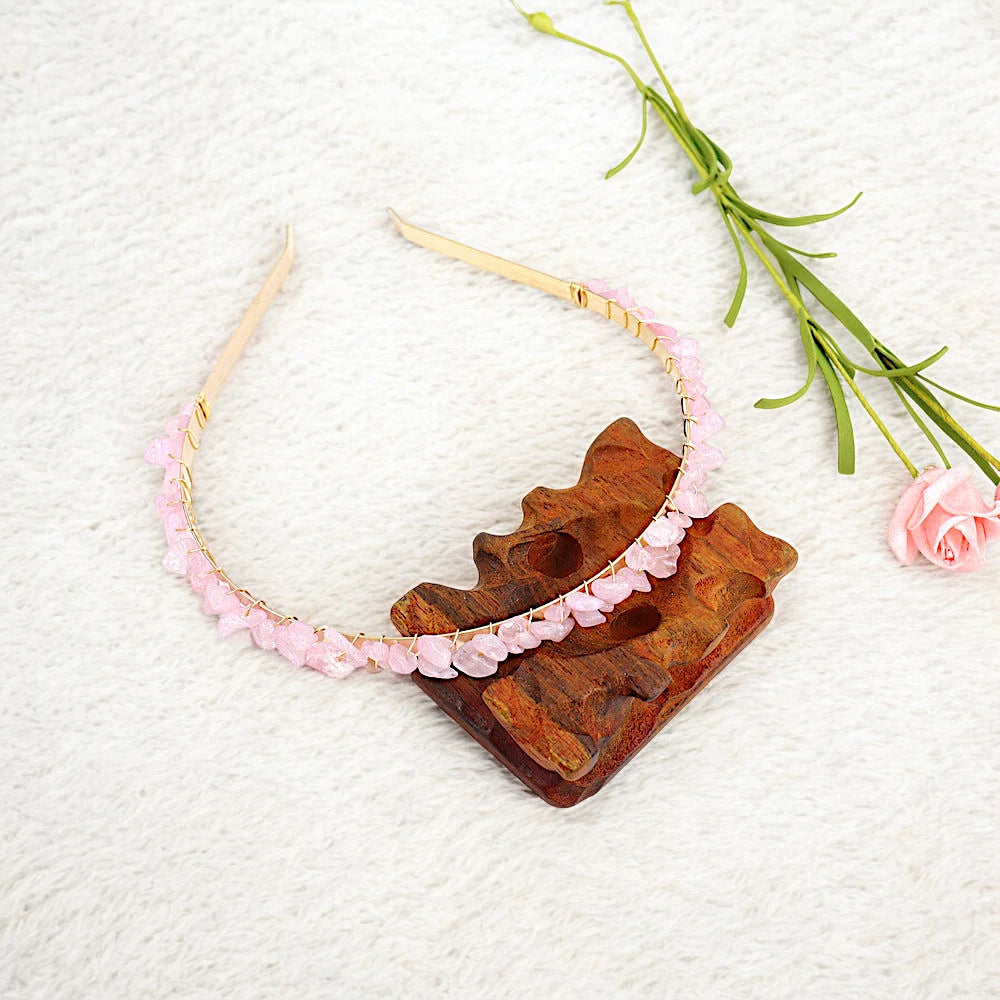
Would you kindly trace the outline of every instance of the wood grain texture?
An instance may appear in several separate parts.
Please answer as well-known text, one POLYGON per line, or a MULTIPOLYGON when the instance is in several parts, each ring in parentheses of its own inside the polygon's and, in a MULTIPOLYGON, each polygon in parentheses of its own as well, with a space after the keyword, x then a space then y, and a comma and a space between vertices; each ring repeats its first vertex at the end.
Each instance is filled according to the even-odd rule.
MULTIPOLYGON (((676 576, 653 582, 651 593, 636 593, 608 615, 608 623, 592 628, 576 628, 562 643, 547 643, 506 660, 493 677, 442 682, 413 674, 414 682, 531 789, 552 805, 569 806, 596 792, 767 624, 773 613, 772 587, 795 566, 796 554, 789 544, 761 532, 740 508, 728 503, 693 525, 684 541, 676 576)), ((561 491, 538 486, 523 499, 523 523, 508 536, 480 534, 472 546, 480 580, 468 591, 423 582, 405 595, 391 609, 395 626, 414 632, 444 632, 509 617, 553 598, 613 559, 645 528, 672 482, 679 458, 647 440, 632 421, 622 417, 600 434, 588 451, 578 485, 561 491)))

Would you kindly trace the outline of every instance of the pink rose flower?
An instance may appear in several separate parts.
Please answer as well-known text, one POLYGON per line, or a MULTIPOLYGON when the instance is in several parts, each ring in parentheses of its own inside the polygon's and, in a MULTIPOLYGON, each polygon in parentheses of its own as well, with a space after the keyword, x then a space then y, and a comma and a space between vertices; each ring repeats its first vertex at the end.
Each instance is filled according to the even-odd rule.
POLYGON ((1000 487, 993 507, 983 498, 972 483, 970 470, 966 468, 945 469, 933 467, 919 475, 903 494, 890 521, 888 540, 893 553, 904 565, 912 563, 918 552, 937 566, 954 571, 971 571, 979 568, 985 563, 985 546, 991 539, 1000 538, 1000 487))

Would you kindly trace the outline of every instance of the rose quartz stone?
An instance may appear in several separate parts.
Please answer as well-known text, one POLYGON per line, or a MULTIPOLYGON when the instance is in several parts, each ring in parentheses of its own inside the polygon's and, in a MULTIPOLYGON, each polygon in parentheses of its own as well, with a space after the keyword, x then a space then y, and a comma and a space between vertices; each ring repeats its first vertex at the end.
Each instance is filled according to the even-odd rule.
POLYGON ((354 669, 363 667, 367 664, 368 656, 344 635, 334 629, 324 629, 324 639, 335 655, 339 656, 354 669))
POLYGON ((543 613, 544 619, 549 621, 562 622, 573 619, 569 611, 562 602, 556 602, 548 607, 543 613))
POLYGON ((227 584, 217 579, 209 583, 204 592, 203 611, 207 614, 217 615, 240 610, 243 606, 236 594, 232 592, 227 584))
POLYGON ((441 671, 447 670, 450 666, 452 661, 452 642, 449 637, 441 635, 422 635, 416 641, 416 651, 422 664, 436 670, 441 671))
POLYGON ((528 628, 540 640, 560 642, 575 628, 575 620, 569 615, 566 620, 562 622, 553 621, 543 618, 532 621, 528 628))
POLYGON ((724 429, 726 420, 714 410, 710 410, 697 418, 697 422, 691 427, 691 440, 697 444, 708 440, 724 429))
POLYGON ((627 566, 618 570, 615 577, 620 581, 628 584, 633 592, 649 592, 651 589, 651 585, 648 579, 643 572, 635 570, 627 566))
POLYGON ((503 643, 509 654, 518 654, 524 652, 524 647, 517 642, 517 637, 521 631, 519 627, 510 623, 504 623, 497 628, 497 636, 503 643))
MULTIPOLYGON (((601 599, 604 605, 614 606, 621 603, 631 595, 633 589, 627 578, 623 579, 617 572, 616 575, 600 578, 592 583, 591 590, 594 595, 601 599)), ((610 608, 603 607, 599 610, 610 610, 610 608)))
POLYGON ((183 509, 178 505, 167 506, 161 517, 163 525, 167 538, 169 544, 175 540, 175 536, 179 531, 187 529, 187 521, 183 509))
POLYGON ((389 645, 381 641, 373 641, 369 640, 362 643, 360 647, 361 652, 370 660, 379 666, 385 666, 387 661, 390 649, 389 645))
POLYGON ((685 356, 678 359, 675 366, 677 371, 683 379, 694 380, 701 380, 703 376, 704 372, 703 366, 696 356, 685 356))
POLYGON ((642 572, 645 568, 645 560, 643 547, 637 542, 633 542, 626 551, 624 556, 627 567, 637 572, 642 572))
POLYGON ((275 649, 294 666, 299 667, 304 666, 306 662, 306 654, 309 648, 317 643, 316 630, 306 622, 292 621, 275 628, 275 649))
POLYGON ((314 644, 307 649, 305 656, 306 665, 324 675, 336 679, 344 679, 357 669, 357 664, 349 661, 332 643, 325 640, 314 644))
POLYGON ((722 451, 713 445, 707 443, 698 446, 694 456, 698 466, 702 470, 707 472, 721 467, 724 463, 724 455, 722 451))
MULTIPOLYGON (((694 416, 699 418, 707 413, 711 408, 707 399, 703 394, 695 392, 690 392, 689 395, 695 397, 688 401, 688 412, 694 416)), ((684 386, 686 391, 688 386, 684 386)))
POLYGON ((419 661, 416 655, 408 651, 406 645, 402 643, 394 643, 390 645, 387 661, 388 668, 397 674, 410 674, 417 669, 419 661))
POLYGON ((653 521, 643 534, 643 539, 648 545, 662 547, 678 544, 684 536, 685 532, 683 528, 675 522, 670 520, 665 516, 660 516, 653 521))
POLYGON ((679 479, 677 487, 679 491, 687 491, 698 492, 705 484, 707 480, 707 473, 700 469, 693 467, 683 473, 679 479))
POLYGON ((499 662, 505 660, 508 654, 508 650, 502 641, 495 635, 488 633, 479 633, 468 642, 475 650, 499 662))
MULTIPOLYGON (((175 490, 171 491, 165 491, 157 495, 154 500, 154 506, 161 519, 165 516, 168 510, 178 505, 179 493, 175 490)), ((172 485, 176 488, 176 483, 172 485)))
POLYGON ((709 511, 708 501, 702 494, 687 490, 676 493, 673 497, 673 501, 678 510, 694 518, 700 518, 706 516, 709 511))
POLYGON ((188 554, 188 566, 187 573, 189 584, 196 593, 203 594, 214 578, 215 570, 208 558, 200 550, 188 554))
POLYGON ((250 629, 251 624, 248 618, 244 612, 230 612, 219 616, 217 623, 217 630, 219 637, 225 638, 239 631, 250 629))
POLYGON ((583 627, 592 627, 603 623, 607 621, 606 617, 599 611, 596 610, 592 611, 576 611, 573 616, 578 624, 583 627))
POLYGON ((156 437, 149 445, 143 453, 143 460, 151 464, 163 467, 167 464, 169 455, 171 448, 171 442, 169 437, 156 437))
POLYGON ((645 571, 660 579, 671 576, 676 572, 679 550, 678 546, 662 547, 647 546, 644 551, 645 555, 645 571))
POLYGON ((599 610, 603 600, 596 596, 579 590, 566 595, 564 603, 574 614, 578 611, 592 611, 599 610))
POLYGON ((275 624, 266 613, 257 609, 249 616, 255 620, 251 625, 251 636, 255 644, 260 648, 266 650, 272 650, 276 648, 275 631, 275 624))
MULTIPOLYGON (((456 677, 458 673, 451 667, 451 653, 449 652, 449 660, 447 666, 439 666, 435 663, 420 656, 417 657, 418 661, 417 666, 418 671, 424 676, 435 679, 447 680, 456 677)), ((449 641, 449 649, 450 651, 450 641, 446 637, 442 637, 449 641)))
POLYGON ((526 648, 534 648, 540 644, 540 640, 528 630, 529 621, 522 616, 500 624, 497 630, 497 636, 507 649, 509 653, 515 654, 523 652, 526 648))
MULTIPOLYGON (((468 676, 475 678, 487 677, 497 672, 499 662, 474 647, 471 640, 455 649, 451 658, 452 662, 457 669, 468 676)), ((507 656, 506 649, 504 655, 507 656)))
POLYGON ((169 572, 182 576, 186 575, 188 566, 188 551, 192 543, 189 535, 186 540, 170 545, 162 560, 162 564, 169 572))

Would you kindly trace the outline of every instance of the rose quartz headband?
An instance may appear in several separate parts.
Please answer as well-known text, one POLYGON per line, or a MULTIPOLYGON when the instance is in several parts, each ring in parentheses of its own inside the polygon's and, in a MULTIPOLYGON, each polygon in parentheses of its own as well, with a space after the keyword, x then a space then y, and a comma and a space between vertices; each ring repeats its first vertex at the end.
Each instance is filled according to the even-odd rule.
POLYGON ((193 505, 193 462, 218 393, 292 265, 294 243, 289 229, 284 251, 231 338, 194 402, 188 403, 146 451, 145 460, 165 468, 163 491, 155 500, 169 543, 163 566, 186 579, 203 598, 204 612, 218 616, 218 632, 223 637, 245 629, 260 648, 275 649, 296 666, 306 665, 331 677, 345 677, 361 666, 405 674, 417 670, 429 677, 451 679, 460 671, 475 678, 491 675, 506 657, 537 646, 543 641, 560 641, 576 626, 588 627, 606 622, 604 614, 636 591, 651 590, 647 574, 664 579, 676 571, 680 543, 692 519, 707 514, 709 505, 701 492, 708 472, 720 466, 724 456, 708 440, 724 426, 723 418, 708 405, 695 341, 679 336, 673 328, 653 322, 653 311, 637 305, 626 292, 609 288, 604 282, 570 283, 406 224, 390 209, 390 215, 399 232, 410 241, 534 287, 606 317, 645 343, 663 364, 675 383, 684 423, 684 441, 680 465, 671 489, 645 531, 603 571, 550 601, 503 621, 486 623, 444 635, 382 636, 314 626, 280 613, 233 582, 213 556, 199 528, 193 505))

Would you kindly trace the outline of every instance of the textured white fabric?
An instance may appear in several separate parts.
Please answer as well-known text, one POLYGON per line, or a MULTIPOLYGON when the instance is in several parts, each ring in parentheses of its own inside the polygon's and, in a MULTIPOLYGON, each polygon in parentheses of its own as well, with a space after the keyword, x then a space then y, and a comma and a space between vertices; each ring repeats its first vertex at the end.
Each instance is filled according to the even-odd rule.
MULTIPOLYGON (((823 390, 777 414, 753 410, 754 399, 796 389, 805 370, 790 314, 758 266, 737 329, 721 328, 737 267, 722 221, 656 123, 649 145, 617 179, 601 179, 639 134, 637 96, 610 62, 531 32, 504 2, 8 3, 0 84, 0 325, 3 331, 3 668, 0 672, 0 997, 560 997, 977 998, 999 995, 997 632, 1000 555, 978 576, 896 566, 882 535, 906 476, 869 423, 859 417, 859 475, 836 476, 833 419, 823 390), (711 489, 799 547, 801 566, 778 590, 775 623, 599 796, 572 811, 551 810, 526 791, 405 680, 360 676, 338 684, 216 635, 191 594, 159 567, 163 537, 151 508, 158 475, 138 458, 165 418, 193 393, 280 249, 283 224, 296 225, 299 262, 219 401, 198 465, 197 502, 212 547, 244 585, 307 619, 382 629, 392 600, 422 578, 470 586, 473 534, 513 529, 529 487, 574 483, 587 444, 610 420, 628 413, 659 443, 676 442, 676 413, 654 361, 602 320, 403 243, 382 212, 390 204, 413 221, 561 275, 612 279, 702 342, 714 401, 728 414, 727 462, 711 489)), ((795 239, 843 255, 817 267, 884 339, 912 360, 951 344, 939 377, 977 396, 998 394, 997 7, 989 2, 760 0, 742 4, 643 3, 647 30, 695 120, 733 156, 741 193, 775 212, 825 211, 866 190, 851 214, 795 239)), ((641 58, 621 11, 583 0, 552 1, 560 25, 641 58)), ((922 466, 934 460, 885 386, 871 392, 922 466)), ((998 447, 997 415, 970 411, 967 423, 998 447)))

